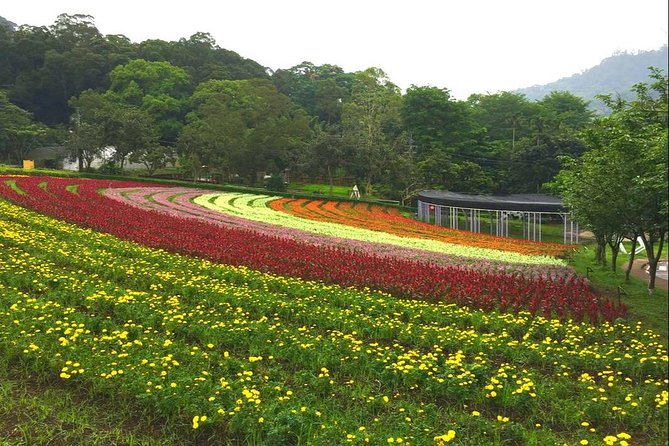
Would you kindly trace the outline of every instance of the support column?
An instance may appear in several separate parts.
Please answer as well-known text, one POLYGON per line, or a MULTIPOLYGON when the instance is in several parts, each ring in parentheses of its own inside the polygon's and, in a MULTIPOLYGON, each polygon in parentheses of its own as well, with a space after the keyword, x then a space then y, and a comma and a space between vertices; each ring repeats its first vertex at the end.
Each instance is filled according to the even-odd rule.
POLYGON ((560 214, 563 219, 563 244, 566 244, 567 242, 567 214, 560 214))
POLYGON ((539 213, 539 240, 541 243, 542 239, 542 215, 543 214, 539 213))

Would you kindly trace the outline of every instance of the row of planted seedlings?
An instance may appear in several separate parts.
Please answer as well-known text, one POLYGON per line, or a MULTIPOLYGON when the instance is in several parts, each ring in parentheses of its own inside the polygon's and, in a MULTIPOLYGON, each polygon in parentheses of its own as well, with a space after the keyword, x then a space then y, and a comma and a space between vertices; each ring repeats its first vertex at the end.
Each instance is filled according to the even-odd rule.
POLYGON ((666 371, 666 349, 636 325, 595 326, 508 315, 485 314, 449 306, 397 300, 379 293, 355 291, 261 274, 150 250, 11 208, 3 222, 3 252, 12 254, 2 267, 2 282, 8 285, 7 339, 15 339, 14 351, 43 364, 66 380, 81 380, 111 392, 121 391, 152 403, 168 414, 179 414, 201 429, 220 429, 239 436, 252 434, 267 441, 287 441, 292 436, 331 442, 399 439, 416 444, 427 443, 449 429, 468 441, 542 439, 549 443, 562 438, 603 438, 604 434, 631 433, 634 438, 651 439, 666 429, 666 417, 661 409, 666 371))

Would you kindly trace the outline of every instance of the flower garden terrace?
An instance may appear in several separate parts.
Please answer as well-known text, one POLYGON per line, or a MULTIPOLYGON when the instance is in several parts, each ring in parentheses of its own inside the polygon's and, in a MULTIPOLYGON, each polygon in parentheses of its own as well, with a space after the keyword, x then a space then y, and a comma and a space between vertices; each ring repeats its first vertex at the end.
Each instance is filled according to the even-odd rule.
MULTIPOLYGON (((667 438, 667 348, 640 324, 621 322, 596 324, 544 317, 520 310, 517 314, 481 311, 442 302, 434 303, 419 299, 398 299, 384 292, 328 285, 174 254, 66 223, 0 200, 0 349, 6 357, 33 364, 40 374, 61 381, 65 388, 87 386, 94 393, 126 397, 200 435, 238 443, 275 444, 299 443, 310 444, 525 444, 599 444, 611 438, 631 444, 654 444, 667 438)), ((86 187, 57 188, 49 179, 45 189, 54 196, 84 194, 86 187)), ((44 189, 33 190, 24 182, 21 190, 28 195, 44 189)))
POLYGON ((170 189, 173 193, 155 201, 156 191, 139 184, 93 180, 27 177, 6 179, 0 187, 0 194, 13 202, 65 220, 145 245, 197 256, 232 265, 244 265, 261 271, 360 288, 381 290, 397 296, 439 302, 449 302, 490 311, 517 312, 523 309, 548 317, 590 321, 613 320, 625 315, 626 307, 593 293, 585 280, 564 267, 564 261, 550 257, 445 243, 437 240, 413 239, 326 222, 304 219, 267 207, 267 197, 221 194, 178 200, 182 190, 170 189), (115 194, 114 199, 101 195, 99 189, 126 188, 125 193, 115 194), (299 230, 318 234, 321 238, 300 240, 299 230), (204 213, 194 212, 194 204, 202 204, 204 213), (298 229, 295 222, 312 225, 307 229, 298 229), (489 259, 487 269, 480 270, 482 259, 489 259), (258 226, 258 220, 281 227, 258 226), (216 220, 209 211, 227 217, 216 220), (404 253, 414 253, 413 257, 404 258, 404 253), (281 221, 272 219, 271 215, 279 216, 281 221), (457 266, 449 266, 452 258, 457 266), (441 261, 429 261, 430 256, 441 261))

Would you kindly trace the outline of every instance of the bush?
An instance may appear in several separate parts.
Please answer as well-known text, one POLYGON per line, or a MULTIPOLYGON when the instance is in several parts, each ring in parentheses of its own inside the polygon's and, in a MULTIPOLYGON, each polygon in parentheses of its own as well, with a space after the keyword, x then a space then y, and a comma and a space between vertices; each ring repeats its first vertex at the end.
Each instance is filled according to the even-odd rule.
POLYGON ((271 191, 284 192, 287 190, 287 185, 284 181, 282 175, 272 175, 267 181, 265 188, 271 191))
POLYGON ((111 161, 106 161, 105 163, 100 166, 97 170, 97 173, 105 175, 122 175, 123 172, 121 168, 113 162, 111 161))

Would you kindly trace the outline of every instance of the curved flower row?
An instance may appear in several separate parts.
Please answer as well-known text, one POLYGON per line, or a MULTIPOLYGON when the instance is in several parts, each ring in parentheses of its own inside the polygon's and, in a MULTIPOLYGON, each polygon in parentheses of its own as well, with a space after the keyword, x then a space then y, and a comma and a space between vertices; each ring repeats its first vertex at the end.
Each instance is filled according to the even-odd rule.
POLYGON ((341 224, 356 227, 360 227, 406 237, 436 240, 447 243, 513 252, 531 255, 539 255, 555 257, 562 256, 574 247, 568 245, 521 240, 441 227, 410 219, 402 215, 398 209, 357 202, 340 202, 302 199, 279 198, 268 203, 271 209, 311 220, 341 224))
MULTIPOLYGON (((167 253, 49 218, 0 200, 0 351, 35 365, 40 378, 61 380, 65 389, 85 385, 93 392, 122 396, 175 421, 207 436, 240 444, 252 437, 257 444, 428 444, 455 438, 473 444, 484 444, 493 436, 502 444, 577 444, 585 439, 593 444, 613 435, 646 445, 665 440, 667 428, 666 394, 667 352, 657 336, 635 323, 593 325, 534 317, 527 313, 491 314, 450 305, 394 298, 381 292, 364 291, 289 278, 167 253)), ((49 180, 41 190, 59 204, 63 189, 49 180)), ((81 183, 76 192, 85 196, 90 185, 81 183)), ((27 194, 38 193, 23 183, 27 194)))
POLYGON ((70 187, 72 180, 32 177, 15 180, 15 185, 23 190, 22 194, 4 183, 0 183, 0 194, 17 203, 66 220, 146 245, 202 257, 232 265, 244 265, 258 270, 330 283, 381 290, 397 296, 455 303, 475 308, 513 312, 528 309, 531 313, 564 319, 598 321, 602 319, 611 321, 626 314, 627 308, 591 292, 586 281, 579 277, 549 279, 528 277, 523 275, 474 271, 394 258, 388 258, 356 252, 346 249, 311 245, 280 237, 273 237, 244 229, 235 229, 205 222, 142 209, 101 196, 98 192, 99 188, 138 186, 132 184, 90 180, 76 180, 79 184, 76 195, 70 187))
POLYGON ((455 267, 474 268, 480 271, 491 272, 517 272, 538 277, 569 277, 575 274, 571 268, 557 265, 543 265, 495 261, 483 261, 479 258, 443 254, 438 252, 406 247, 385 243, 370 243, 360 240, 346 238, 346 234, 332 236, 319 232, 301 230, 296 227, 282 227, 278 234, 276 224, 270 223, 271 219, 249 219, 241 216, 215 210, 193 203, 202 195, 210 191, 188 188, 142 187, 144 188, 122 188, 106 189, 105 196, 143 208, 156 210, 177 216, 195 218, 229 227, 244 228, 268 235, 278 236, 319 246, 326 246, 346 248, 367 254, 426 262, 455 267))
POLYGON ((266 222, 279 226, 301 230, 334 237, 342 237, 372 243, 382 243, 451 255, 506 262, 546 265, 564 265, 566 261, 552 257, 523 254, 487 248, 462 245, 426 239, 399 236, 394 234, 367 229, 366 227, 354 227, 336 223, 312 220, 273 210, 267 205, 278 197, 236 193, 209 193, 195 198, 194 202, 208 208, 233 215, 252 220, 266 222))

